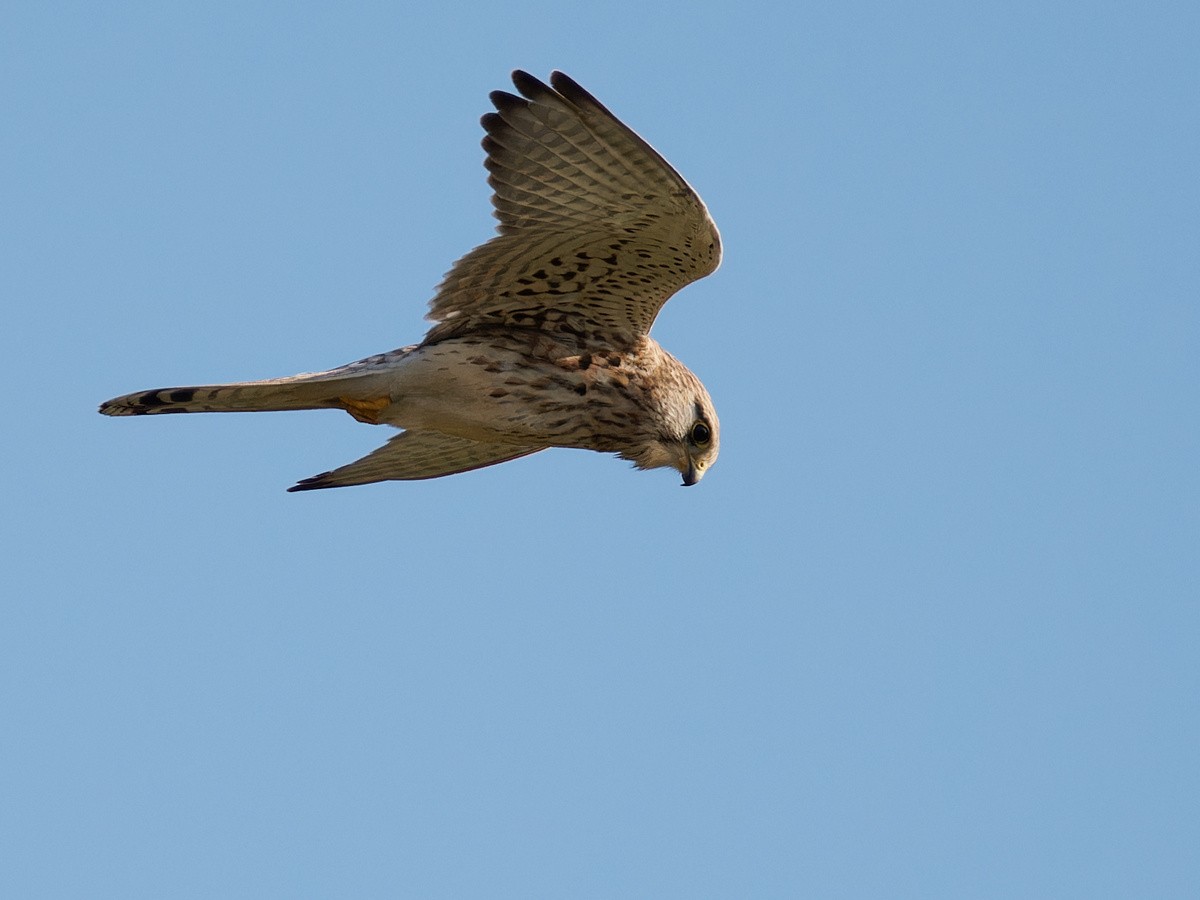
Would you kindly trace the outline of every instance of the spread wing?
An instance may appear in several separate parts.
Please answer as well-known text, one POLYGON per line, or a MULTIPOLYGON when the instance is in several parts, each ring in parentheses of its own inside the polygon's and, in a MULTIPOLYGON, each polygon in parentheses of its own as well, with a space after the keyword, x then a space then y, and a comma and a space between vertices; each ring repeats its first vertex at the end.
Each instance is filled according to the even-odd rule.
POLYGON ((549 86, 519 70, 512 77, 520 96, 498 91, 490 95, 497 112, 484 115, 486 162, 500 234, 458 261, 441 284, 427 316, 435 323, 426 337, 427 343, 494 326, 533 328, 584 335, 603 335, 609 342, 622 343, 648 332, 660 308, 679 288, 716 270, 721 255, 719 234, 700 197, 657 152, 568 76, 554 71, 549 86))

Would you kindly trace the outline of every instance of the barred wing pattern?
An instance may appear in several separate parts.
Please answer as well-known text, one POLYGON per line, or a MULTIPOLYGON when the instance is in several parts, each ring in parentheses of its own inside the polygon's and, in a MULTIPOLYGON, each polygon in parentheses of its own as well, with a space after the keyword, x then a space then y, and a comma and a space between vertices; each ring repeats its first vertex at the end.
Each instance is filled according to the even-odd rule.
POLYGON ((624 346, 649 330, 660 308, 678 289, 716 270, 721 254, 719 234, 700 197, 659 154, 568 76, 554 71, 549 86, 519 70, 512 77, 520 96, 498 91, 490 94, 497 111, 483 116, 484 141, 499 235, 456 262, 430 303, 428 343, 498 326, 568 332, 609 345, 624 346))

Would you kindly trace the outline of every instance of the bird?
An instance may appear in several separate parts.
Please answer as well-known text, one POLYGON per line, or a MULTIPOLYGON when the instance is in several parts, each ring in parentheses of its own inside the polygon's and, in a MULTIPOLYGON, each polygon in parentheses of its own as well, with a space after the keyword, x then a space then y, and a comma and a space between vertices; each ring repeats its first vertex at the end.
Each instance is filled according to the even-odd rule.
POLYGON ((342 409, 358 421, 403 429, 382 446, 359 460, 300 481, 287 490, 304 491, 387 481, 437 478, 506 462, 555 446, 616 454, 639 469, 672 468, 687 486, 697 484, 719 456, 719 423, 710 395, 697 376, 649 336, 650 328, 663 304, 682 287, 716 271, 722 255, 720 234, 700 196, 658 152, 569 76, 555 70, 546 83, 519 69, 511 76, 517 92, 495 91, 489 95, 495 110, 482 116, 483 146, 498 234, 454 263, 428 304, 431 326, 422 341, 329 370, 267 380, 143 390, 105 401, 98 411, 108 416, 327 409, 342 409))

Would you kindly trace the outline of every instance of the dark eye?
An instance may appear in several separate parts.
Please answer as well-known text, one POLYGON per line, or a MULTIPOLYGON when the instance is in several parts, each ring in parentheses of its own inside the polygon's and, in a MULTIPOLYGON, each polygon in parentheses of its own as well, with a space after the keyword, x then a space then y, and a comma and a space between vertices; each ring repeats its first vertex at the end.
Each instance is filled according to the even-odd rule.
POLYGON ((690 436, 693 443, 698 446, 702 447, 708 444, 711 439, 711 430, 703 421, 696 421, 691 428, 690 436))

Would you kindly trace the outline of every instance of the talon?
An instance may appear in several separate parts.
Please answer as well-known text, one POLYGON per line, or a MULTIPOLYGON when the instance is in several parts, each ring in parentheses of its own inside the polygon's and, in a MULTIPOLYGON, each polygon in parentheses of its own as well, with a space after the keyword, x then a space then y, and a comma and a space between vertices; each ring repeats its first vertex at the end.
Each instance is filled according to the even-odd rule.
POLYGON ((375 398, 364 399, 345 397, 338 397, 337 402, 344 409, 357 421, 374 425, 379 424, 379 414, 392 403, 390 395, 375 398))

